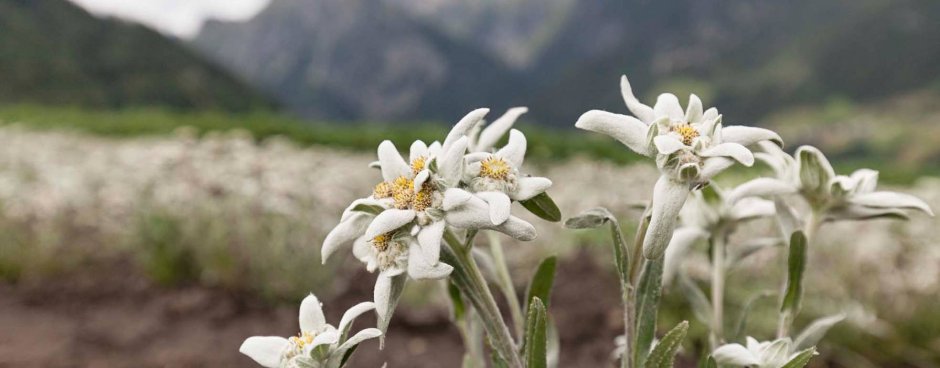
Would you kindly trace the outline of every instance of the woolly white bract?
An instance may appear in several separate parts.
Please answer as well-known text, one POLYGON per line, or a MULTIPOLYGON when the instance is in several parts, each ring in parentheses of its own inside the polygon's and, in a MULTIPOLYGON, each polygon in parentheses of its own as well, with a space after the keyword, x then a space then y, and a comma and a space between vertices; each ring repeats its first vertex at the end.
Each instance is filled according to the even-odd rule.
POLYGON ((246 339, 238 350, 242 353, 249 356, 262 366, 270 368, 340 368, 345 361, 347 352, 363 341, 381 336, 382 332, 375 328, 364 329, 353 335, 349 336, 353 321, 362 314, 374 309, 374 304, 370 302, 360 303, 346 311, 337 327, 326 323, 320 301, 312 293, 301 302, 299 316, 300 334, 289 338, 273 336, 256 336, 246 339))
POLYGON ((739 344, 727 344, 720 347, 712 353, 712 357, 720 367, 744 367, 767 368, 781 368, 801 354, 793 351, 794 345, 790 338, 783 338, 772 341, 760 342, 751 337, 747 337, 746 347, 739 344))

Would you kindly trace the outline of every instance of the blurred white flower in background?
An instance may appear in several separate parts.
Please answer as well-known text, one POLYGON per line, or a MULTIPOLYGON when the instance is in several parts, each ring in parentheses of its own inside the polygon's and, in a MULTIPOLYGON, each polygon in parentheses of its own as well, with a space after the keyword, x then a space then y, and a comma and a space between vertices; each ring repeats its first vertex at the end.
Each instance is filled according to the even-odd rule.
POLYGON ((242 353, 249 356, 262 366, 270 368, 291 367, 340 368, 348 352, 363 341, 381 336, 382 332, 375 328, 368 328, 350 336, 350 330, 355 319, 362 314, 374 309, 374 305, 369 302, 360 303, 347 310, 342 317, 340 324, 336 327, 326 323, 321 304, 314 294, 310 294, 301 303, 299 314, 300 334, 289 338, 274 336, 256 336, 246 339, 238 350, 242 353))
POLYGON ((795 358, 800 353, 792 352, 794 345, 790 338, 783 338, 772 341, 760 342, 751 337, 747 337, 746 347, 735 343, 721 346, 714 351, 712 355, 719 367, 742 367, 765 368, 780 368, 787 364, 790 360, 795 358))
POLYGON ((876 191, 878 180, 878 172, 870 169, 858 169, 850 175, 837 175, 829 161, 817 148, 810 146, 801 146, 792 157, 779 148, 762 142, 761 147, 764 151, 755 156, 769 165, 774 171, 778 179, 793 187, 795 192, 799 192, 813 210, 822 216, 824 220, 859 220, 886 217, 901 218, 907 219, 909 210, 917 210, 933 216, 931 208, 923 200, 911 195, 889 191, 876 191))
MULTIPOLYGON (((214 224, 231 236, 218 245, 218 252, 238 257, 236 285, 268 290, 283 296, 306 292, 314 285, 309 264, 316 261, 320 242, 337 223, 322 219, 334 218, 378 181, 376 171, 349 169, 368 165, 375 155, 316 147, 299 147, 284 139, 268 138, 259 144, 237 132, 196 135, 185 129, 175 136, 114 139, 67 132, 33 131, 13 126, 0 127, 0 207, 8 234, 28 236, 35 231, 29 257, 13 258, 29 266, 46 258, 78 257, 87 252, 95 254, 123 252, 136 256, 143 249, 129 248, 125 240, 142 238, 140 216, 155 213, 177 217, 197 225, 214 224), (240 233, 247 228, 263 225, 258 216, 291 219, 272 228, 258 228, 258 235, 240 233), (84 239, 95 247, 82 247, 75 241, 84 239)), ((910 226, 896 227, 891 221, 841 222, 819 234, 819 244, 808 266, 831 270, 824 273, 809 273, 807 282, 831 292, 832 301, 817 307, 821 314, 836 312, 830 306, 856 299, 889 321, 911 317, 921 301, 938 294, 940 279, 940 227, 928 216, 912 216, 910 226), (869 277, 858 278, 858 269, 864 269, 869 277)), ((579 157, 548 165, 527 168, 554 181, 552 196, 565 212, 603 202, 614 214, 633 214, 632 204, 649 199, 643 191, 622 192, 623 188, 650 187, 658 169, 640 163, 624 166, 579 157)), ((548 222, 532 222, 541 238, 556 239, 539 247, 520 247, 511 239, 505 251, 515 267, 534 267, 544 254, 554 253, 564 257, 582 248, 565 246, 574 240, 572 233, 548 222)), ((193 230, 188 243, 204 278, 219 274, 219 268, 205 252, 214 234, 199 226, 193 230)), ((940 181, 929 177, 903 189, 935 207, 940 205, 940 181)), ((757 262, 742 263, 736 273, 743 279, 766 272, 766 263, 757 255, 757 262)), ((11 242, 3 242, 3 257, 18 257, 11 242)), ((702 267, 691 258, 685 267, 702 267)), ((39 272, 40 268, 30 266, 23 272, 39 272)), ((353 273, 336 274, 340 281, 353 273)), ((474 205, 487 205, 477 197, 474 205)), ((219 279, 200 279, 211 284, 219 279)))

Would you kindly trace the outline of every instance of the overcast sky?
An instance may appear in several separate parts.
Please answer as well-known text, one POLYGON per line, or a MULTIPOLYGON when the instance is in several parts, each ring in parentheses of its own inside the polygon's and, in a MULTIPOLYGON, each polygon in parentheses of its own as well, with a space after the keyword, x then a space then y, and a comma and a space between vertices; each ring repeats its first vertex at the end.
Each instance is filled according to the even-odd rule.
POLYGON ((271 0, 70 0, 98 15, 113 16, 142 23, 165 33, 185 38, 191 37, 195 35, 205 20, 210 19, 235 20, 241 20, 249 18, 264 8, 271 0))

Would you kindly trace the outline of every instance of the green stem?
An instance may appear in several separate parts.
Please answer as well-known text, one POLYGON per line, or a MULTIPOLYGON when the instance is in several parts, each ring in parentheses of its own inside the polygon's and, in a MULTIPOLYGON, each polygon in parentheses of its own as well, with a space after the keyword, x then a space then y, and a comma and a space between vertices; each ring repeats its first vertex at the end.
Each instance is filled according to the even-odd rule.
POLYGON ((457 326, 465 346, 466 351, 463 359, 462 368, 485 368, 485 360, 482 349, 482 336, 479 335, 478 324, 474 322, 475 317, 473 309, 468 309, 463 319, 457 322, 457 326))
POLYGON ((522 339, 524 327, 524 321, 520 304, 511 279, 501 243, 496 234, 489 232, 487 236, 490 246, 491 252, 494 262, 495 271, 498 283, 508 305, 517 337, 522 339))
POLYGON ((637 229, 631 254, 629 258, 630 264, 629 274, 630 276, 629 281, 630 285, 636 285, 639 275, 641 267, 640 266, 644 257, 642 253, 643 245, 650 222, 650 213, 651 209, 648 207, 644 212, 638 225, 637 229))
MULTIPOLYGON (((637 314, 636 303, 637 298, 636 293, 636 284, 639 273, 640 262, 643 258, 642 253, 642 247, 649 224, 649 207, 644 212, 638 224, 632 249, 624 249, 624 254, 629 254, 626 264, 629 264, 629 269, 624 271, 621 277, 622 301, 624 305, 624 331, 625 341, 624 352, 621 358, 621 364, 622 368, 633 368, 635 363, 633 350, 635 349, 636 341, 637 314)), ((619 223, 616 227, 616 232, 620 232, 619 223)))
POLYGON ((523 368, 524 366, 517 352, 516 345, 494 299, 493 295, 471 253, 471 247, 465 245, 469 245, 471 241, 464 243, 458 240, 454 234, 448 230, 444 237, 447 247, 442 247, 442 258, 455 267, 452 275, 454 282, 469 299, 477 312, 489 337, 491 345, 495 351, 506 363, 511 368, 523 368))
POLYGON ((712 350, 716 349, 723 341, 723 308, 725 281, 726 276, 725 271, 725 236, 723 231, 718 231, 712 241, 712 269, 711 282, 712 322, 709 341, 712 350))
POLYGON ((622 295, 624 305, 625 341, 624 351, 621 357, 621 368, 632 368, 633 364, 632 353, 634 342, 633 336, 635 336, 636 312, 636 298, 633 286, 629 286, 623 290, 622 295))
POLYGON ((649 354, 655 335, 657 315, 662 288, 662 276, 664 261, 663 257, 656 259, 645 259, 635 291, 636 319, 635 325, 634 368, 643 367, 649 354))

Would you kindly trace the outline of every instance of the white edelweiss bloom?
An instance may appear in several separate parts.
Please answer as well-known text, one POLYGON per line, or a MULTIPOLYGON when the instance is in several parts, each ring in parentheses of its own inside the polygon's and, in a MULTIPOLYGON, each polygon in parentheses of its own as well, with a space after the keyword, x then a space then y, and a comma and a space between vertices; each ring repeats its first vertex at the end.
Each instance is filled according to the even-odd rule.
POLYGON ((511 201, 524 201, 544 192, 552 185, 551 180, 543 177, 534 177, 522 175, 519 170, 522 166, 527 147, 527 143, 524 134, 514 128, 510 133, 509 141, 506 146, 493 153, 473 153, 467 156, 467 167, 464 177, 464 181, 470 184, 468 188, 490 205, 490 220, 494 225, 498 225, 506 221, 510 215, 511 201))
POLYGON ((326 323, 320 301, 312 293, 301 302, 299 317, 300 334, 289 338, 273 336, 256 336, 246 339, 238 350, 250 357, 262 366, 272 368, 306 367, 329 368, 339 368, 343 358, 347 351, 363 341, 381 336, 382 332, 375 328, 364 329, 350 337, 350 331, 353 321, 362 314, 374 309, 374 304, 370 302, 359 303, 345 312, 337 328, 326 323))
POLYGON ((878 179, 878 172, 870 169, 858 169, 850 175, 837 175, 827 158, 816 147, 806 146, 799 147, 794 156, 790 156, 777 147, 765 144, 761 146, 764 151, 755 156, 765 162, 774 170, 779 179, 794 187, 815 211, 824 215, 824 219, 829 221, 842 220, 859 220, 886 217, 907 219, 908 210, 919 210, 933 217, 932 209, 923 201, 911 195, 887 191, 876 191, 878 179))
POLYGON ((770 342, 759 342, 755 339, 751 337, 747 337, 746 347, 736 343, 723 345, 717 348, 711 355, 720 367, 741 367, 764 368, 780 368, 785 365, 799 353, 792 352, 794 346, 790 338, 783 338, 770 342))
POLYGON ((443 195, 440 189, 442 182, 428 167, 430 162, 436 162, 439 170, 450 165, 462 165, 462 157, 466 149, 466 139, 461 139, 453 145, 451 155, 436 156, 441 149, 433 144, 429 147, 419 140, 412 144, 408 163, 398 152, 393 143, 385 141, 379 145, 378 154, 383 181, 376 185, 371 196, 355 201, 344 213, 340 223, 328 235, 321 250, 323 262, 340 246, 353 242, 355 256, 366 264, 370 271, 380 270, 395 275, 407 271, 413 279, 435 279, 445 277, 453 268, 439 261, 440 242, 444 228, 442 207, 443 195), (408 263, 415 259, 414 266, 408 263))
POLYGON ((353 255, 365 264, 369 272, 380 271, 375 288, 376 307, 380 328, 384 330, 406 279, 439 279, 448 276, 453 270, 452 266, 440 261, 440 246, 448 226, 463 229, 491 229, 503 232, 520 240, 531 240, 535 238, 535 230, 532 225, 516 217, 507 215, 499 224, 492 221, 492 213, 504 213, 496 210, 485 200, 462 189, 469 140, 466 133, 481 121, 488 110, 478 109, 469 113, 456 124, 442 143, 427 145, 420 141, 412 143, 407 162, 390 141, 382 142, 378 148, 378 166, 381 170, 383 181, 376 185, 371 196, 357 200, 345 211, 340 223, 328 234, 321 251, 324 262, 339 247, 353 242, 353 255))
POLYGON ((654 189, 652 217, 647 235, 644 240, 644 256, 653 259, 662 257, 676 224, 676 217, 690 191, 703 186, 713 177, 736 162, 751 166, 754 161, 754 156, 747 146, 763 141, 772 141, 782 145, 782 140, 775 132, 760 128, 739 126, 723 128, 717 109, 713 108, 703 111, 702 102, 695 94, 690 95, 688 107, 683 111, 676 96, 668 93, 660 94, 654 107, 643 104, 635 97, 625 75, 621 81, 621 89, 625 103, 636 117, 595 110, 589 111, 581 116, 575 126, 579 128, 610 135, 637 153, 654 158, 662 174, 654 189))

